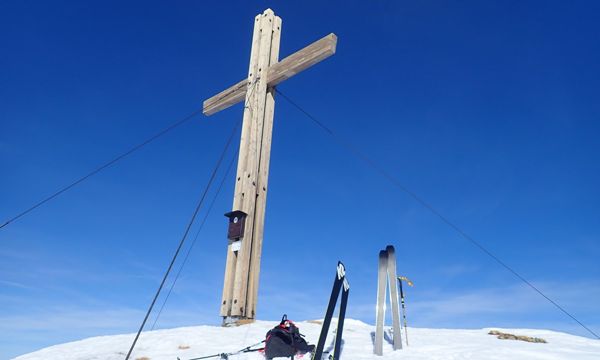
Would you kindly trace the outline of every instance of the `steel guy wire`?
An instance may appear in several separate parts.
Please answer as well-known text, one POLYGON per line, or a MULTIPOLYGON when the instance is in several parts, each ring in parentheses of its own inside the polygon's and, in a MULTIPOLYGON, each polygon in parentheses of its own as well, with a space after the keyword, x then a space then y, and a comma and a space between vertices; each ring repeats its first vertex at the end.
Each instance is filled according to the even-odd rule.
POLYGON ((128 360, 133 350, 149 316, 164 285, 180 251, 185 242, 186 238, 205 199, 208 191, 212 183, 228 149, 239 126, 240 122, 237 122, 231 133, 219 158, 212 172, 209 180, 202 194, 180 241, 178 246, 166 271, 155 295, 149 307, 132 344, 129 350, 125 360, 128 360))
MULTIPOLYGON (((236 124, 232 131, 218 160, 212 172, 209 180, 196 207, 188 224, 176 250, 165 273, 152 301, 149 307, 127 354, 125 360, 128 360, 133 350, 151 312, 156 302, 181 249, 184 244, 188 234, 203 203, 210 187, 222 162, 235 134, 242 121, 240 119, 236 124)), ((254 83, 248 93, 249 98, 254 90, 256 82, 254 83)))
POLYGON ((370 158, 351 142, 339 136, 331 129, 278 89, 275 91, 297 109, 311 120, 319 127, 334 139, 339 145, 343 146, 372 169, 388 180, 391 184, 407 194, 446 224, 461 236, 483 252, 544 298, 558 309, 577 323, 596 338, 600 340, 600 336, 590 329, 573 315, 567 311, 555 301, 545 294, 538 288, 476 240, 451 221, 439 211, 414 192, 406 187, 396 178, 370 158))
POLYGON ((0 230, 9 224, 22 217, 51 200, 105 169, 113 165, 120 160, 135 152, 150 143, 174 129, 185 123, 202 112, 202 109, 198 109, 181 119, 173 123, 139 144, 124 152, 105 163, 97 167, 93 170, 69 184, 57 190, 52 194, 34 204, 25 210, 8 219, 0 226, 0 230))
POLYGON ((202 230, 225 183, 232 168, 236 158, 236 154, 235 152, 222 179, 208 208, 206 213, 199 226, 192 242, 176 275, 162 304, 150 330, 154 330, 158 320, 160 317, 164 308, 181 273, 186 264, 191 252, 195 245, 199 235, 202 230))

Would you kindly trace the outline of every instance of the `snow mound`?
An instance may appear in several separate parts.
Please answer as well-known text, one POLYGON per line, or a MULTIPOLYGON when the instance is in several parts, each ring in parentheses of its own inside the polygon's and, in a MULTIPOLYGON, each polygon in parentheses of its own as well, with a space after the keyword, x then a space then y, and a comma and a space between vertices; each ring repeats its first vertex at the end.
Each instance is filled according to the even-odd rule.
MULTIPOLYGON (((384 357, 373 356, 373 340, 374 326, 355 320, 347 319, 345 323, 341 359, 399 359, 408 360, 497 359, 600 359, 600 341, 547 330, 517 329, 495 329, 514 334, 531 336, 545 339, 547 343, 530 343, 521 341, 501 340, 488 334, 490 329, 469 330, 408 328, 409 346, 394 352, 389 342, 384 342, 384 357)), ((258 321, 252 324, 228 328, 212 326, 200 326, 151 331, 142 333, 131 359, 168 360, 185 359, 227 352, 233 352, 263 340, 266 332, 279 322, 258 321)), ((15 358, 15 360, 46 360, 50 359, 73 360, 120 360, 124 359, 135 334, 95 337, 50 347, 15 358)), ((315 344, 319 337, 321 325, 313 321, 296 323, 310 344, 315 344)), ((262 353, 254 352, 232 356, 231 360, 264 360, 262 353)), ((326 345, 326 351, 333 346, 335 324, 332 324, 326 345)))

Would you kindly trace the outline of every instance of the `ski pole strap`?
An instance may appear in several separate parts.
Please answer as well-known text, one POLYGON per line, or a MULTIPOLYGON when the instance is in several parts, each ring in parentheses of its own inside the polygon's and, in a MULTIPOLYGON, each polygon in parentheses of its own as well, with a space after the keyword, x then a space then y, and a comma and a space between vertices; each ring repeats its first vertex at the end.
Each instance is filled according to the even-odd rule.
MULTIPOLYGON (((207 356, 199 357, 188 359, 189 360, 199 360, 213 358, 218 357, 221 359, 225 359, 225 360, 229 358, 229 356, 234 355, 241 353, 252 352, 257 351, 264 350, 264 346, 263 348, 253 349, 252 348, 261 344, 265 342, 267 340, 262 340, 262 341, 246 347, 238 351, 229 353, 221 353, 207 356)), ((181 360, 178 356, 176 360, 181 360)))
MULTIPOLYGON (((199 357, 188 359, 189 360, 198 360, 207 359, 211 358, 218 357, 221 359, 228 359, 228 355, 224 353, 218 353, 220 354, 216 354, 207 356, 199 357)), ((176 359, 181 360, 179 357, 176 359)))
POLYGON ((241 352, 243 352, 256 351, 261 349, 256 349, 252 350, 250 349, 261 344, 265 342, 267 340, 264 340, 260 342, 249 346, 241 350, 239 351, 241 352))
MULTIPOLYGON (((265 348, 252 349, 252 348, 261 344, 265 342, 267 340, 262 340, 262 341, 246 347, 238 351, 226 354, 227 355, 233 355, 241 353, 251 352, 263 350, 265 348)), ((191 359, 189 360, 193 360, 195 359, 191 359)))

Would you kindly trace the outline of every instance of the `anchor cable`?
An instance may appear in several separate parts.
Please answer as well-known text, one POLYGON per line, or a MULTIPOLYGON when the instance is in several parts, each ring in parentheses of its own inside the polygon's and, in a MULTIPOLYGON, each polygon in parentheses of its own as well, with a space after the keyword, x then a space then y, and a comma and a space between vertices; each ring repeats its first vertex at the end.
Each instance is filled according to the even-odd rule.
POLYGON ((236 157, 234 155, 231 160, 225 173, 222 179, 208 208, 204 217, 201 222, 192 242, 173 281, 152 325, 151 330, 154 330, 157 323, 176 283, 182 271, 186 264, 190 254, 195 245, 199 235, 205 224, 222 189, 235 162, 236 157))
POLYGON ((232 131, 218 160, 212 172, 208 182, 186 228, 177 248, 159 286, 149 307, 125 359, 128 360, 146 323, 159 295, 182 248, 198 213, 206 197, 208 191, 214 180, 227 151, 236 133, 241 121, 238 121, 232 131))
POLYGON ((173 130, 191 119, 198 114, 202 113, 202 109, 198 109, 186 116, 163 129, 144 141, 136 145, 130 149, 105 163, 97 167, 93 170, 69 184, 59 189, 49 196, 37 202, 25 210, 10 218, 0 225, 0 230, 9 224, 22 217, 51 200, 105 169, 115 164, 115 163, 133 153, 162 136, 173 130))
POLYGON ((451 221, 439 211, 414 192, 406 187, 396 178, 370 158, 351 142, 339 136, 330 128, 316 118, 297 103, 276 88, 276 92, 284 98, 289 103, 315 123, 320 128, 333 138, 337 143, 347 149, 374 171, 378 173, 385 178, 394 186, 407 194, 437 217, 470 243, 494 260, 520 280, 577 323, 596 338, 600 339, 598 335, 547 295, 516 271, 480 243, 451 221))
MULTIPOLYGON (((210 178, 195 209, 182 237, 170 263, 166 271, 154 297, 146 313, 141 325, 127 354, 125 360, 129 360, 132 352, 154 306, 176 260, 178 255, 182 248, 198 213, 205 199, 209 189, 217 173, 231 143, 236 133, 238 128, 244 119, 242 119, 237 122, 232 131, 211 174, 210 178)), ((248 105, 248 99, 250 99, 256 87, 257 82, 254 82, 248 92, 246 101, 244 105, 245 112, 248 105)))

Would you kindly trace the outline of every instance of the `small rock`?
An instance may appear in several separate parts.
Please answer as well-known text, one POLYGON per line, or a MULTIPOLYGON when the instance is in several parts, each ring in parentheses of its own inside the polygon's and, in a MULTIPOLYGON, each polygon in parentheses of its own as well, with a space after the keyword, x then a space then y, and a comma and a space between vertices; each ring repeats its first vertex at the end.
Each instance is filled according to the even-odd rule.
POLYGON ((548 342, 544 339, 540 338, 521 335, 517 335, 506 333, 501 332, 497 330, 492 330, 487 334, 497 336, 498 339, 509 340, 515 340, 528 342, 535 343, 546 343, 548 342))

